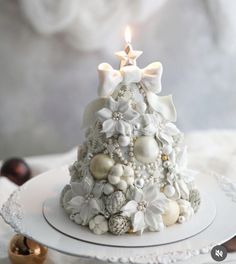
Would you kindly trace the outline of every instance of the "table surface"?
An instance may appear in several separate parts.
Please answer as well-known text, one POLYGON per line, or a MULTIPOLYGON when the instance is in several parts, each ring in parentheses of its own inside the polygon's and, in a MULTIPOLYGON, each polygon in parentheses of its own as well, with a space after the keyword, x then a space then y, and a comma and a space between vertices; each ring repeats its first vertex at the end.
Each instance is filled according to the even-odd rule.
MULTIPOLYGON (((236 162, 236 131, 226 131, 207 131, 203 132, 201 131, 192 133, 186 135, 186 143, 189 147, 189 164, 191 168, 199 170, 203 173, 212 172, 225 176, 232 181, 236 181, 236 170, 235 166, 236 162)), ((44 156, 27 158, 27 160, 33 169, 34 175, 56 167, 71 163, 76 159, 76 148, 67 153, 44 156)), ((5 224, 1 218, 0 221, 0 264, 8 264, 10 263, 7 257, 7 247, 10 239, 14 234, 10 227, 5 224)), ((48 257, 45 263, 47 264, 66 263, 70 264, 79 263, 95 263, 91 260, 80 259, 78 262, 78 258, 65 255, 49 249, 48 257)), ((182 261, 181 264, 211 264, 215 263, 209 254, 205 254, 189 259, 191 260, 182 261)), ((230 253, 224 263, 236 263, 236 253, 230 253)), ((4 202, 3 197, 0 193, 0 206, 4 202)))

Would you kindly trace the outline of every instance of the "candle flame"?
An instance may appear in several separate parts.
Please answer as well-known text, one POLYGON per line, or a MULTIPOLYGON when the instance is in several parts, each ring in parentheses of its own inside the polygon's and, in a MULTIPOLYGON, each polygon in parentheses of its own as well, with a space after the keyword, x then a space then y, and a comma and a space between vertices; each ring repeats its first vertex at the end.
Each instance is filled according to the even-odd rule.
POLYGON ((125 40, 127 43, 131 43, 131 30, 129 26, 128 25, 125 29, 125 40))

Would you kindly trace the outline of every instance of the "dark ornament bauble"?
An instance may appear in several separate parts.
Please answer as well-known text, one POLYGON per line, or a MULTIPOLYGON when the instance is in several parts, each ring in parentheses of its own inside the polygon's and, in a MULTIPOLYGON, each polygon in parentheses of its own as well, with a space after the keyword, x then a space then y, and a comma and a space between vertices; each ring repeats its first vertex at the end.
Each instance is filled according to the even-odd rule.
POLYGON ((19 158, 10 158, 3 162, 2 169, 1 167, 0 175, 6 177, 11 181, 19 186, 20 186, 30 179, 31 175, 31 170, 29 166, 23 159, 19 158))

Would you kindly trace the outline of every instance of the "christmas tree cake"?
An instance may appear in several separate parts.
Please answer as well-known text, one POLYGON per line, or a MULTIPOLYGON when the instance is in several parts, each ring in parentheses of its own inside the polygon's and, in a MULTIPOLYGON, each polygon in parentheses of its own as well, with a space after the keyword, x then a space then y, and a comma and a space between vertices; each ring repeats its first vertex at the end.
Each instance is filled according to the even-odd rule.
POLYGON ((187 168, 187 150, 183 143, 183 135, 173 122, 176 122, 176 112, 171 96, 159 96, 161 89, 162 66, 161 62, 154 62, 141 70, 136 64, 136 60, 142 52, 133 50, 129 42, 123 51, 116 53, 120 61, 120 70, 115 70, 108 63, 103 63, 98 66, 100 84, 98 91, 99 97, 88 105, 85 110, 83 124, 86 130, 85 141, 78 151, 78 158, 69 168, 71 178, 70 183, 63 188, 61 195, 61 205, 72 221, 79 225, 87 226, 94 233, 100 235, 107 232, 117 235, 136 233, 141 234, 145 231, 161 231, 174 224, 183 224, 187 221, 196 213, 200 205, 200 195, 194 184, 195 172, 187 168))

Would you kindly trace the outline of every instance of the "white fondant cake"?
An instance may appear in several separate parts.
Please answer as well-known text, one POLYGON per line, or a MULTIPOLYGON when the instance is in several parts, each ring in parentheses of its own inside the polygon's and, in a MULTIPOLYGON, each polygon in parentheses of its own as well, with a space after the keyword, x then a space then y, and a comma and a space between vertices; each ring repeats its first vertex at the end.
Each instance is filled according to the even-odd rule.
POLYGON ((161 90, 162 63, 155 62, 142 69, 136 67, 136 59, 142 53, 133 49, 129 43, 124 50, 116 54, 121 60, 120 70, 115 70, 107 63, 100 64, 98 68, 100 81, 100 85, 98 90, 99 98, 90 103, 85 110, 83 123, 86 130, 86 139, 83 145, 79 148, 77 161, 69 168, 71 179, 70 183, 62 190, 61 203, 71 220, 80 225, 88 226, 90 230, 96 234, 101 234, 108 232, 118 235, 126 233, 149 231, 160 231, 176 223, 183 223, 189 220, 198 210, 200 203, 200 195, 194 184, 195 172, 187 168, 187 151, 182 142, 184 136, 174 124, 176 120, 176 112, 171 96, 158 96, 161 90))

